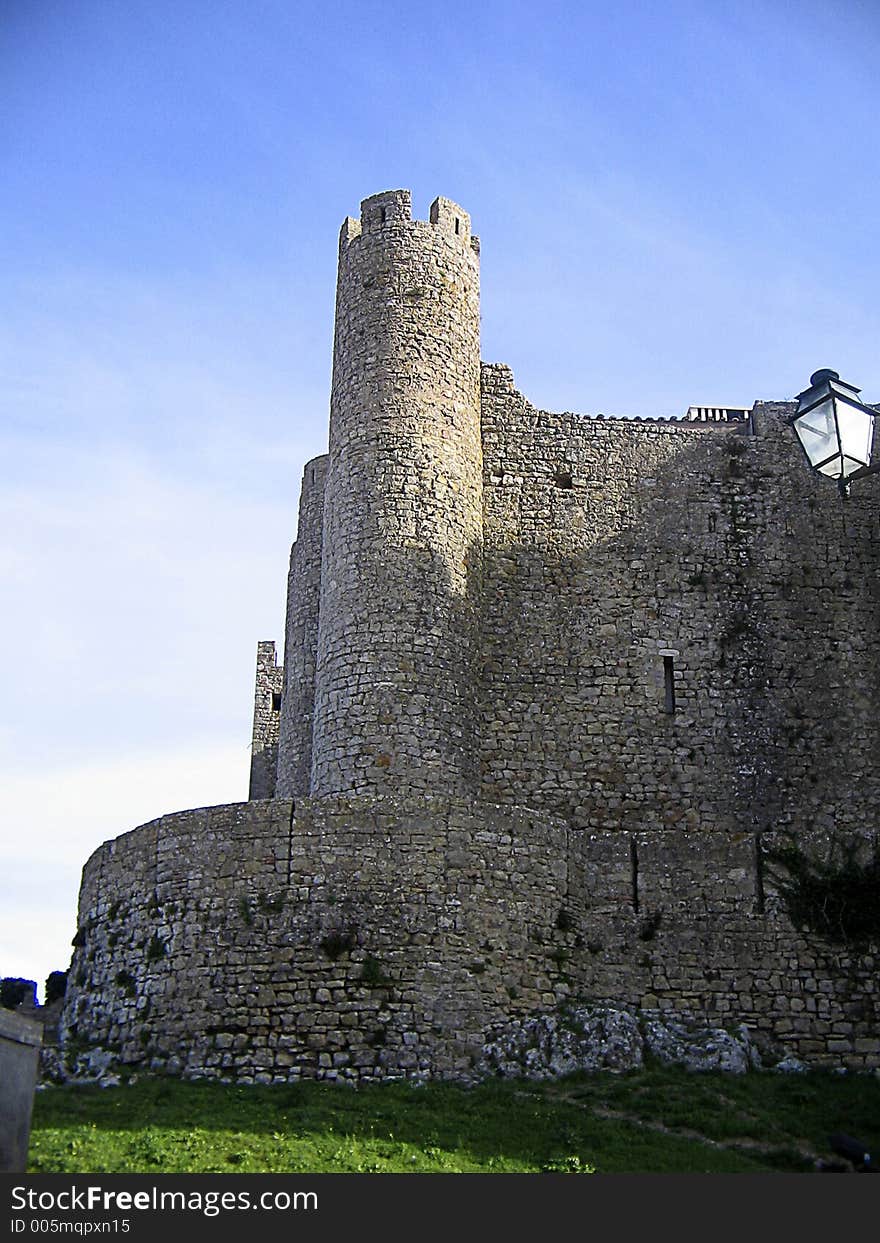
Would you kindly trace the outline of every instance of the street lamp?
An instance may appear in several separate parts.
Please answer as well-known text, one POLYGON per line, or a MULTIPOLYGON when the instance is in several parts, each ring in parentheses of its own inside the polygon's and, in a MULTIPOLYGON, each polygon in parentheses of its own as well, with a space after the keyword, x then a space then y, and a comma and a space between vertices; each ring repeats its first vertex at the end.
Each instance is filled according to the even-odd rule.
POLYGON ((880 464, 870 465, 875 418, 879 412, 859 400, 859 389, 841 380, 837 372, 824 368, 812 374, 809 387, 798 395, 798 408, 791 420, 812 469, 825 476, 837 480, 842 493, 846 494, 851 480, 880 469, 880 464))

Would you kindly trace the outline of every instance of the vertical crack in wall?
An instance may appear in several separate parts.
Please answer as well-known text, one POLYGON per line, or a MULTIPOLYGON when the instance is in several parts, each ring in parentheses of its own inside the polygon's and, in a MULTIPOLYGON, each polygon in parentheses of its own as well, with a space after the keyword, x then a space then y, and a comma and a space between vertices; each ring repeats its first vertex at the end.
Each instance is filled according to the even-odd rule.
POLYGON ((291 803, 288 830, 287 874, 287 886, 288 892, 291 887, 294 825, 296 809, 296 804, 295 800, 291 799, 291 803))

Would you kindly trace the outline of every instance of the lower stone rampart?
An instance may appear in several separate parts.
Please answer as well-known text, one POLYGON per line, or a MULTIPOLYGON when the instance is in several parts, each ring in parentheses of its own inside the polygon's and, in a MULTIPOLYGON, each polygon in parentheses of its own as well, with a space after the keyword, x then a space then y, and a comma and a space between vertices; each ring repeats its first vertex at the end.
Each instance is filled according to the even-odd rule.
POLYGON ((100 847, 84 868, 78 931, 62 1025, 68 1063, 83 1049, 109 1049, 119 1064, 193 1076, 267 1082, 309 1077, 353 1080, 428 1076, 468 1078, 480 1063, 489 1032, 574 1002, 602 1000, 726 1026, 748 1024, 757 1045, 775 1058, 791 1053, 811 1063, 862 1068, 880 1065, 875 952, 838 948, 795 928, 754 838, 746 834, 579 832, 547 814, 450 799, 361 797, 260 801, 201 809, 163 817, 100 847))

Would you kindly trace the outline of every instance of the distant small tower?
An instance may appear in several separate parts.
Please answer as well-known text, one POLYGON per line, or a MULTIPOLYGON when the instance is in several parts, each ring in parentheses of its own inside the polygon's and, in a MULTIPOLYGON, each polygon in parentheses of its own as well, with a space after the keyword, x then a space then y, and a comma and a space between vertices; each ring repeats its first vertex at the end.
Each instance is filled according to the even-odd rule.
POLYGON ((249 799, 263 799, 276 797, 276 779, 279 749, 278 744, 283 670, 277 663, 275 644, 272 640, 258 642, 250 772, 249 799))
POLYGON ((327 458, 324 454, 305 465, 301 487, 297 536, 291 550, 288 580, 283 684, 278 740, 276 797, 285 798, 309 794, 311 781, 312 735, 321 572, 324 492, 327 458))
POLYGON ((325 496, 311 775, 311 794, 398 791, 466 792, 475 776, 474 713, 476 617, 482 540, 482 460, 480 422, 479 247, 466 212, 442 197, 431 205, 429 222, 411 220, 411 193, 399 189, 375 195, 361 203, 361 220, 346 219, 340 237, 329 451, 325 496))

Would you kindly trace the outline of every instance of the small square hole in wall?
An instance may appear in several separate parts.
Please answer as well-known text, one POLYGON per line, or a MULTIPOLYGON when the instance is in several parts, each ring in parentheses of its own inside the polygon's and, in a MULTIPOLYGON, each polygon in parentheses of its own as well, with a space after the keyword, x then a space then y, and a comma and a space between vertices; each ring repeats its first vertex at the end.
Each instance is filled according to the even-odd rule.
POLYGON ((556 487, 564 489, 572 489, 574 485, 571 473, 563 470, 558 470, 553 477, 553 481, 556 487))
POLYGON ((282 697, 280 692, 272 692, 271 701, 272 711, 279 712, 281 708, 281 703, 282 697))

